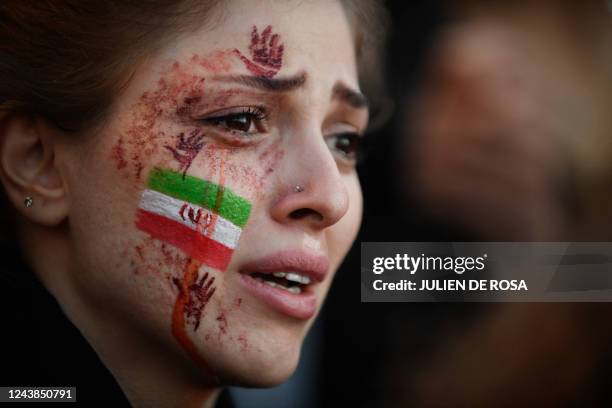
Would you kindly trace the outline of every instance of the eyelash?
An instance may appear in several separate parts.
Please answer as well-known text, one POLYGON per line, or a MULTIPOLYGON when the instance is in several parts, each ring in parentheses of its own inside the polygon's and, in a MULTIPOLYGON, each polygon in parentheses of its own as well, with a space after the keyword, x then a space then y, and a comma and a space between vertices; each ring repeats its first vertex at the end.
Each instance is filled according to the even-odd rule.
POLYGON ((329 148, 338 155, 337 157, 346 164, 355 165, 361 159, 360 155, 361 151, 360 147, 363 137, 359 134, 355 132, 343 132, 330 135, 326 137, 326 142, 329 148), (348 152, 345 151, 340 147, 331 144, 334 141, 338 141, 340 137, 348 138, 348 152))
MULTIPOLYGON (((247 138, 253 138, 262 133, 267 131, 266 127, 269 116, 263 107, 255 106, 235 108, 217 114, 213 113, 210 117, 206 117, 198 120, 203 124, 208 125, 229 133, 233 136, 237 136, 241 139, 230 141, 236 143, 243 142, 248 142, 247 138), (228 122, 239 119, 246 119, 245 125, 249 124, 247 130, 233 128, 227 124, 228 122), (256 129, 255 133, 248 131, 254 123, 256 129)), ((329 135, 325 138, 326 143, 334 155, 342 162, 347 165, 356 165, 361 159, 361 151, 360 146, 363 138, 358 132, 342 132, 329 135), (336 144, 342 137, 344 141, 348 140, 348 145, 338 147, 336 144)))
POLYGON ((248 107, 242 107, 223 113, 200 119, 200 122, 238 135, 242 137, 249 137, 266 131, 266 123, 268 116, 264 108, 256 106, 250 106, 248 107), (246 126, 246 130, 233 128, 228 124, 232 121, 237 121, 242 119, 247 121, 243 123, 234 122, 234 124, 241 124, 246 126), (249 131, 253 124, 256 128, 256 132, 249 131))

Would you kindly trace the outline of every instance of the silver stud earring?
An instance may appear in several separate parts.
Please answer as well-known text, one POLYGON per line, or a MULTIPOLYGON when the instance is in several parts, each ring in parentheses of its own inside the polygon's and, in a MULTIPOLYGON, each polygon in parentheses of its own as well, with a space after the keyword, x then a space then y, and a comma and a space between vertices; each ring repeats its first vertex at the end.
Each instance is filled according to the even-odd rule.
POLYGON ((27 197, 26 197, 24 201, 24 205, 26 208, 30 208, 33 204, 33 198, 29 196, 27 197))
POLYGON ((294 190, 296 193, 300 193, 304 191, 304 188, 302 186, 298 185, 296 185, 294 189, 294 190))

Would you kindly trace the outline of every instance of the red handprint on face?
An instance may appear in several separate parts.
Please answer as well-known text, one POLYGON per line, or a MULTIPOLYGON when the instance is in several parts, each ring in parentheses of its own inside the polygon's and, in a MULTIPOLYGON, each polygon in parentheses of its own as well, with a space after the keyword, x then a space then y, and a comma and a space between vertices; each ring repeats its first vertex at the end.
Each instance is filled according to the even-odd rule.
POLYGON ((170 151, 171 151, 174 157, 179 163, 180 169, 183 173, 183 179, 185 176, 187 171, 195 158, 204 146, 203 135, 196 129, 185 139, 184 133, 181 133, 175 147, 165 145, 164 147, 170 151))
POLYGON ((270 78, 276 75, 281 68, 283 60, 284 46, 280 41, 280 35, 272 33, 272 28, 269 24, 260 35, 255 25, 251 33, 251 43, 249 48, 251 59, 247 58, 237 48, 234 51, 244 63, 247 69, 255 75, 270 78))
MULTIPOLYGON (((207 272, 198 280, 196 276, 194 280, 187 288, 188 293, 184 311, 186 320, 193 326, 195 332, 199 327, 204 308, 214 294, 216 287, 212 286, 215 280, 216 279, 207 272)), ((179 292, 183 293, 184 291, 180 281, 175 277, 172 282, 179 288, 179 292)))

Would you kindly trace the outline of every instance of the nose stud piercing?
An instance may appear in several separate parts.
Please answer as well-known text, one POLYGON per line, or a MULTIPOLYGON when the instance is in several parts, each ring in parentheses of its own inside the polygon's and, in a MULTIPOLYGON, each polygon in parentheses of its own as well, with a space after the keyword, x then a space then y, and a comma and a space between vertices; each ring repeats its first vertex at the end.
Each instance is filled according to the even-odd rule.
POLYGON ((298 185, 296 185, 294 189, 296 193, 299 193, 304 191, 304 188, 302 186, 298 185))
POLYGON ((32 197, 28 196, 29 197, 26 197, 24 201, 24 205, 26 208, 30 208, 33 204, 33 200, 32 197))

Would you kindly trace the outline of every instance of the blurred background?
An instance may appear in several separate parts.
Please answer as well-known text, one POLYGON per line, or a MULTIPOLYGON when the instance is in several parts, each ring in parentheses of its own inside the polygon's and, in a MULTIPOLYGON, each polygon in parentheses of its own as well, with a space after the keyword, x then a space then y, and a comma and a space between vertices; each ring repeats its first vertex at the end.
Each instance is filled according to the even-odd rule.
POLYGON ((586 304, 414 304, 359 303, 359 241, 612 241, 612 3, 602 0, 526 0, 522 1, 442 0, 436 1, 387 1, 391 23, 385 55, 385 82, 390 94, 375 111, 382 120, 367 137, 365 156, 359 169, 365 198, 364 222, 357 243, 337 276, 319 321, 306 342, 299 371, 289 383, 268 391, 232 390, 238 407, 283 407, 336 406, 367 407, 611 406, 612 400, 612 305, 592 303, 586 304))
MULTIPOLYGON (((323 310, 305 342, 299 369, 287 384, 267 390, 231 389, 238 408, 375 407, 595 407, 612 405, 612 305, 599 303, 571 304, 451 303, 360 303, 360 242, 419 241, 612 241, 612 3, 605 0, 447 0, 388 0, 387 46, 379 50, 384 67, 384 85, 365 71, 364 89, 373 92, 373 127, 366 139, 363 160, 359 167, 365 203, 363 224, 357 242, 336 277, 323 310)), ((0 297, 1 310, 7 310, 0 362, 0 385, 78 385, 81 403, 116 407, 127 404, 115 381, 42 287, 31 299, 21 299, 21 291, 0 297), (12 351, 26 349, 44 357, 36 368, 25 364, 8 364, 9 358, 21 363, 22 356, 12 351), (50 311, 35 325, 24 319, 31 310, 50 311), (24 326, 33 336, 11 336, 24 326), (71 350, 77 358, 67 358, 55 350, 71 350), (56 331, 66 336, 47 336, 56 331)), ((370 55, 373 67, 379 59, 370 55)))

